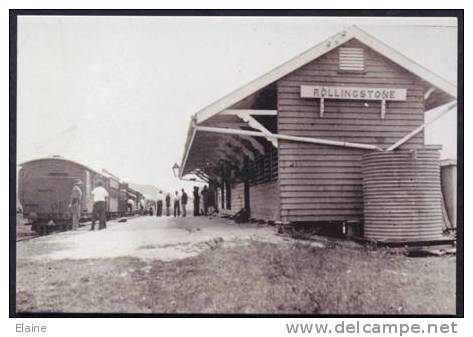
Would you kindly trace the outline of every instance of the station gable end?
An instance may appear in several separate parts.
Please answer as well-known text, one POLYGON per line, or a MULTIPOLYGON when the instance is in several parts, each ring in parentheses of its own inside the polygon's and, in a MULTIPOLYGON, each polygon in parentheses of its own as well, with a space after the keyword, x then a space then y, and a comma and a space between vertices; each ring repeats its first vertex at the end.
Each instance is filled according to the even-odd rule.
MULTIPOLYGON (((353 38, 340 46, 344 48, 362 48, 364 58, 364 66, 362 71, 343 71, 339 69, 339 47, 285 76, 277 82, 278 114, 278 132, 289 135, 320 138, 341 141, 377 145, 385 149, 424 122, 424 93, 428 89, 419 78, 353 38), (381 119, 381 101, 373 100, 357 100, 325 99, 323 117, 320 113, 320 98, 301 98, 301 85, 376 88, 398 88, 407 90, 407 97, 405 101, 386 101, 385 117, 381 119)), ((366 150, 286 141, 279 140, 279 175, 281 220, 286 221, 310 221, 359 220, 363 219, 363 203, 361 165, 361 156, 366 150)), ((402 147, 405 148, 418 148, 424 144, 424 134, 421 132, 402 147)))

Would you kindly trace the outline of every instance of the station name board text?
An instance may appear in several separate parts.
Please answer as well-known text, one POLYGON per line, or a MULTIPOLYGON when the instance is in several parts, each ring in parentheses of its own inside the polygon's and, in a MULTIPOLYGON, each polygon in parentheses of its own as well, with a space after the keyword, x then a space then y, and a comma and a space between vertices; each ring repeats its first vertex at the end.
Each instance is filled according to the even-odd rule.
POLYGON ((373 100, 396 101, 405 101, 407 96, 406 89, 390 88, 355 87, 324 86, 301 85, 301 98, 320 98, 329 99, 352 100, 373 100))

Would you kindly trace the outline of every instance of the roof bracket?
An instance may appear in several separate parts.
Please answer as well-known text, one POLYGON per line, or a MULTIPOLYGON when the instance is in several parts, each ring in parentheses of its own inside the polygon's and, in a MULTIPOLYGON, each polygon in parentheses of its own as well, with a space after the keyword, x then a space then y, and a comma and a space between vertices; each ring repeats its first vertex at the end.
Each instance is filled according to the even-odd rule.
POLYGON ((431 87, 431 88, 427 90, 424 96, 424 100, 428 100, 432 93, 435 91, 435 87, 431 87))
POLYGON ((249 160, 254 160, 254 153, 244 145, 244 144, 233 137, 231 136, 227 136, 226 139, 229 146, 235 149, 236 148, 241 151, 244 152, 242 153, 251 159, 249 160))
POLYGON ((249 114, 245 112, 241 112, 237 114, 239 118, 248 123, 248 125, 252 128, 260 131, 264 134, 266 139, 270 142, 271 142, 273 146, 277 148, 278 146, 278 139, 274 138, 272 133, 252 116, 249 114))
POLYGON ((247 136, 241 135, 243 137, 249 142, 251 147, 257 152, 261 155, 264 155, 265 153, 265 149, 263 145, 251 136, 247 136))
POLYGON ((448 105, 444 107, 444 110, 439 113, 436 117, 429 121, 423 124, 416 128, 389 147, 386 151, 392 151, 394 150, 408 141, 415 136, 429 125, 433 123, 442 117, 449 111, 457 107, 457 101, 456 101, 452 104, 448 105))

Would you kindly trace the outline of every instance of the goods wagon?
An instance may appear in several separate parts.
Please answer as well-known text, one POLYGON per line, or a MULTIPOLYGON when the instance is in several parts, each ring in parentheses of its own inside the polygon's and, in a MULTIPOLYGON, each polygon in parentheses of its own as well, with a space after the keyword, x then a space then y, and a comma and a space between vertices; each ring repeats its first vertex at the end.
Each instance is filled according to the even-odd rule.
POLYGON ((91 192, 100 180, 109 192, 110 196, 107 206, 107 217, 110 218, 121 214, 118 206, 120 203, 119 182, 117 178, 109 175, 100 173, 84 165, 61 157, 56 157, 41 158, 21 163, 18 179, 18 197, 23 209, 23 215, 32 225, 32 230, 40 233, 44 233, 56 229, 67 229, 71 227, 72 214, 69 206, 72 188, 77 180, 82 181, 81 188, 83 195, 81 202, 81 220, 87 220, 91 218, 93 203, 91 192))

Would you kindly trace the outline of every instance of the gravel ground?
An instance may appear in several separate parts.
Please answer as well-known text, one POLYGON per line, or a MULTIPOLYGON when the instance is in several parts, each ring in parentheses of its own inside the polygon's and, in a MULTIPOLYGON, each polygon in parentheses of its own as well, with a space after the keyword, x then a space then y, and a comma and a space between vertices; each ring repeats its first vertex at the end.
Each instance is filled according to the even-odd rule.
POLYGON ((17 255, 19 259, 54 260, 67 259, 90 259, 124 257, 134 257, 144 259, 156 259, 167 261, 195 256, 217 244, 226 246, 241 245, 247 244, 249 239, 266 242, 280 243, 294 241, 288 238, 283 238, 276 235, 276 228, 254 224, 236 224, 230 220, 208 217, 191 217, 183 218, 146 216, 132 218, 125 222, 110 221, 106 230, 89 231, 89 227, 82 227, 77 231, 67 231, 26 241, 17 245, 17 255))
POLYGON ((371 251, 356 245, 336 245, 315 242, 309 243, 278 236, 274 227, 245 224, 238 225, 228 220, 203 218, 173 218, 139 217, 125 223, 111 222, 106 230, 90 232, 87 227, 75 232, 65 232, 17 243, 17 311, 22 312, 65 312, 70 313, 103 312, 150 313, 262 313, 361 314, 365 313, 390 314, 453 314, 455 310, 455 256, 413 258, 391 254, 385 250, 371 251))

